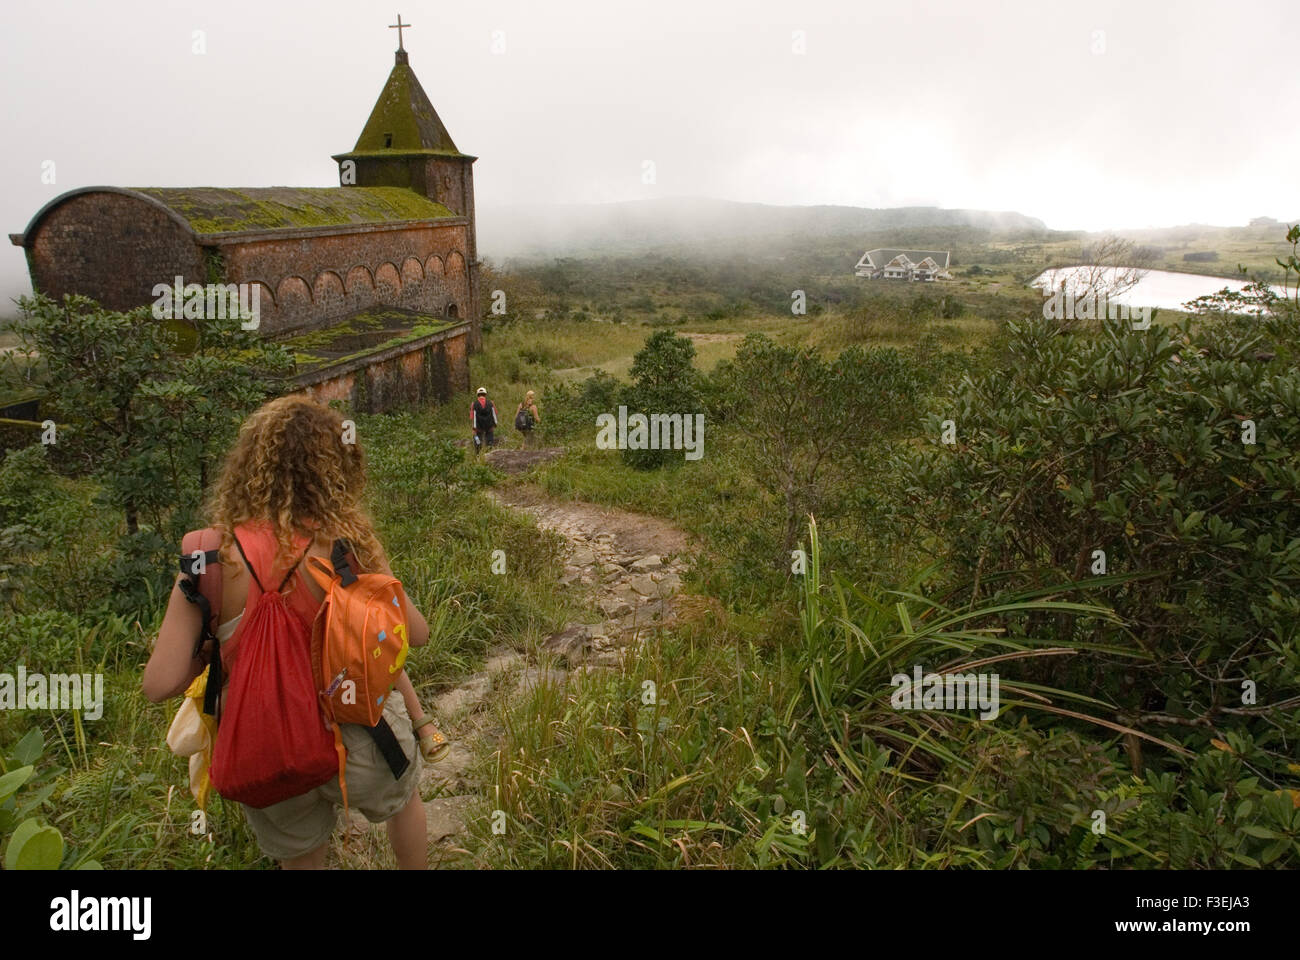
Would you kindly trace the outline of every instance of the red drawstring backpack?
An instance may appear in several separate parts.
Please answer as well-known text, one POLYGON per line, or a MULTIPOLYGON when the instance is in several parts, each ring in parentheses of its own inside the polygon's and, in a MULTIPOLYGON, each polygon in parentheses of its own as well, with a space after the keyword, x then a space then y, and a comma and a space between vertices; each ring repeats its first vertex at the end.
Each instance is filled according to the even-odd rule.
POLYGON ((210 781, 223 797, 259 809, 307 792, 331 780, 339 772, 334 737, 323 719, 311 662, 311 628, 289 607, 283 592, 302 558, 295 563, 274 591, 266 591, 237 536, 234 540, 253 581, 239 630, 239 640, 212 758, 210 781))

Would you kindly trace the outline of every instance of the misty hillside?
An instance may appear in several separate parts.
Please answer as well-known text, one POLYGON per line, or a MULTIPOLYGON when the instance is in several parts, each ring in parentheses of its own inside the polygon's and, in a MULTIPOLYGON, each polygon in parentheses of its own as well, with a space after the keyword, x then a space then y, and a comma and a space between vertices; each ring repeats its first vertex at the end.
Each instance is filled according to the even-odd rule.
POLYGON ((855 238, 879 231, 927 228, 974 228, 1000 234, 1043 234, 1047 229, 1043 221, 1017 213, 919 207, 878 209, 843 206, 781 206, 700 198, 668 198, 605 204, 563 205, 529 205, 478 209, 479 251, 489 258, 525 258, 598 253, 617 255, 664 247, 723 246, 734 249, 804 238, 855 238))

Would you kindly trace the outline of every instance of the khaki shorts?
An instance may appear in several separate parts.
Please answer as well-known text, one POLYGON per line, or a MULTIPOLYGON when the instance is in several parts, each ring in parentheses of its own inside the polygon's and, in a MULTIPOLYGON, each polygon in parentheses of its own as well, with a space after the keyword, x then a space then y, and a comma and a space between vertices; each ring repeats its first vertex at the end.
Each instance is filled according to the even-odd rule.
MULTIPOLYGON (((403 699, 395 690, 385 706, 384 715, 410 764, 400 779, 396 779, 365 727, 353 724, 341 724, 341 735, 347 751, 346 772, 349 808, 360 811, 372 824, 388 820, 403 808, 417 789, 423 763, 403 699)), ((241 805, 260 848, 266 855, 281 860, 299 857, 325 844, 335 828, 342 798, 337 777, 306 793, 261 809, 241 805)))

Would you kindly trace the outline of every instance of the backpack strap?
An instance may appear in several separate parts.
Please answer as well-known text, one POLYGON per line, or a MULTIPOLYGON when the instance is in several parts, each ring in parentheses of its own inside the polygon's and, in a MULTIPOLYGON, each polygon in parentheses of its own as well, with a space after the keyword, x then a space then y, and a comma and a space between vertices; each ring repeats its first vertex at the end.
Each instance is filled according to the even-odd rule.
MULTIPOLYGON (((261 593, 267 592, 260 580, 252 564, 249 560, 237 536, 232 533, 232 536, 245 565, 261 593)), ((288 570, 276 590, 277 593, 281 593, 307 554, 312 544, 310 540, 302 552, 288 570)))
POLYGON ((340 793, 344 808, 345 818, 349 815, 349 808, 348 789, 346 779, 346 766, 347 750, 342 740, 340 725, 336 722, 331 722, 335 749, 338 760, 338 777, 340 793))
POLYGON ((387 763, 393 775, 395 780, 400 779, 410 764, 386 719, 381 717, 379 722, 373 727, 367 729, 375 745, 387 763))
POLYGON ((351 551, 350 545, 346 539, 336 539, 333 544, 331 555, 331 563, 335 572, 341 579, 342 586, 349 586, 358 579, 348 558, 351 551))
POLYGON ((312 546, 310 539, 302 552, 292 566, 289 568, 277 589, 277 593, 282 593, 295 572, 301 564, 312 546))
POLYGON ((232 537, 240 555, 253 580, 256 584, 260 592, 265 593, 265 589, 260 580, 237 535, 232 532, 232 537))
MULTIPOLYGON (((399 780, 410 764, 386 719, 381 718, 377 725, 367 729, 376 747, 384 758, 395 780, 399 780)), ((346 817, 349 809, 349 801, 346 777, 346 767, 347 749, 343 743, 340 725, 336 721, 331 725, 333 733, 335 749, 338 757, 338 777, 341 797, 346 817)))
POLYGON ((204 647, 210 644, 211 648, 204 699, 203 711, 210 716, 216 716, 222 682, 222 664, 217 630, 222 607, 223 579, 219 550, 222 535, 214 527, 187 532, 183 539, 180 567, 183 577, 179 582, 180 589, 187 600, 198 607, 202 618, 202 625, 194 646, 193 659, 202 657, 204 647))

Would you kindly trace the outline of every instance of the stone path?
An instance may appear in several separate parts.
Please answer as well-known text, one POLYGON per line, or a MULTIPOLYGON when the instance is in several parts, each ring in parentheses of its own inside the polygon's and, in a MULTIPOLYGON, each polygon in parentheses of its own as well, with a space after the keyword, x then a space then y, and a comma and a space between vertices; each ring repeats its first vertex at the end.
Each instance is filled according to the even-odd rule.
MULTIPOLYGON (((425 704, 452 745, 447 756, 436 764, 426 764, 421 785, 432 848, 431 864, 436 864, 438 850, 447 858, 465 854, 458 838, 466 833, 466 813, 483 795, 485 785, 474 780, 474 767, 479 755, 505 735, 488 706, 495 699, 514 699, 541 683, 564 684, 570 670, 614 669, 650 632, 673 622, 673 601, 687 569, 686 557, 694 548, 686 534, 661 519, 585 503, 552 501, 534 487, 514 487, 502 492, 488 491, 498 503, 531 515, 540 529, 557 532, 564 540, 564 566, 558 583, 579 593, 589 615, 546 637, 543 647, 555 656, 556 666, 540 667, 521 651, 502 646, 491 651, 484 668, 425 704)), ((350 829, 335 837, 336 854, 350 866, 375 866, 387 856, 382 828, 372 827, 355 811, 350 829)))
POLYGON ((549 501, 531 488, 516 488, 495 498, 505 505, 532 515, 540 529, 556 532, 565 540, 565 559, 560 585, 580 591, 591 616, 571 624, 547 638, 545 646, 571 667, 586 663, 604 666, 617 666, 623 650, 643 639, 647 633, 672 621, 672 598, 680 589, 690 543, 684 532, 657 518, 584 503, 549 501))

